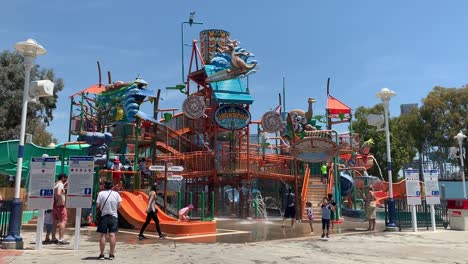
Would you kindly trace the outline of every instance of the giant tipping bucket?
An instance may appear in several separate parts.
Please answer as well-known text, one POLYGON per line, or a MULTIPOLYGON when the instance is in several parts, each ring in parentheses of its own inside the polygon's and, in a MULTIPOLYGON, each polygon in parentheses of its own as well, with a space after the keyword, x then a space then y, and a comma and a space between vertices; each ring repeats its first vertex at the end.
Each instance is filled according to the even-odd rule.
POLYGON ((209 29, 200 32, 200 40, 201 54, 205 63, 206 64, 210 64, 211 60, 213 59, 218 48, 221 48, 225 46, 230 36, 230 33, 226 31, 217 29, 209 29))

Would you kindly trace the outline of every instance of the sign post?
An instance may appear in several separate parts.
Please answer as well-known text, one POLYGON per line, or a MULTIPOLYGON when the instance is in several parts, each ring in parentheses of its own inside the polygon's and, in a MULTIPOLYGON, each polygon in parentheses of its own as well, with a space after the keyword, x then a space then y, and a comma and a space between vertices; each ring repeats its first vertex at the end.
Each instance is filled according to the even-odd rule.
POLYGON ((70 159, 69 167, 68 188, 66 204, 67 208, 76 208, 75 229, 75 238, 74 249, 79 250, 81 218, 81 208, 91 208, 92 204, 93 177, 94 175, 94 157, 90 156, 72 156, 70 159))
POLYGON ((174 166, 172 162, 165 162, 165 165, 153 165, 149 167, 150 172, 151 171, 156 171, 163 172, 164 170, 164 177, 165 181, 164 188, 164 210, 166 210, 166 200, 167 191, 168 179, 179 179, 183 178, 182 176, 178 175, 172 175, 172 172, 180 172, 184 171, 184 167, 182 166, 174 166))
POLYGON ((56 157, 33 157, 31 160, 30 179, 29 184, 29 189, 27 205, 30 209, 39 209, 38 221, 36 229, 36 240, 35 249, 38 250, 42 249, 42 240, 44 221, 44 209, 52 209, 53 205, 53 199, 54 197, 53 188, 55 181, 56 161, 56 157))
POLYGON ((434 205, 436 204, 440 204, 440 194, 438 180, 438 170, 430 169, 426 169, 422 171, 424 172, 423 173, 425 185, 426 201, 426 203, 430 205, 431 217, 432 230, 436 232, 435 210, 434 205))
POLYGON ((405 171, 406 185, 407 195, 407 204, 411 206, 412 216, 413 231, 417 233, 417 224, 416 205, 421 205, 421 192, 419 180, 419 171, 417 170, 412 169, 408 169, 406 170, 405 171))

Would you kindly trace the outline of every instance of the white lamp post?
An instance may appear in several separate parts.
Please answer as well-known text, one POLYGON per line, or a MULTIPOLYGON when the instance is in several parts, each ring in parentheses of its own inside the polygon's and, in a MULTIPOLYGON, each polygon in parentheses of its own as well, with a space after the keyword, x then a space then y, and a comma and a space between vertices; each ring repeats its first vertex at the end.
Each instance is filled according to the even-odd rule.
POLYGON ((19 143, 16 178, 15 179, 15 189, 11 215, 9 231, 8 235, 3 241, 8 243, 2 243, 2 247, 6 247, 20 249, 23 247, 23 242, 20 233, 22 209, 22 202, 20 196, 20 191, 22 168, 24 149, 24 142, 26 122, 27 110, 28 102, 30 98, 29 94, 30 74, 36 56, 46 54, 46 49, 40 45, 33 39, 29 39, 15 44, 15 49, 24 56, 24 61, 23 63, 25 71, 25 76, 23 94, 23 101, 21 117, 21 123, 19 143))
POLYGON ((396 228, 395 217, 395 206, 393 196, 392 176, 391 153, 390 142, 389 123, 388 116, 389 102, 391 98, 397 94, 395 92, 387 88, 382 88, 381 91, 376 94, 376 97, 382 100, 384 108, 384 112, 386 137, 387 159, 388 176, 389 188, 389 223, 387 224, 387 228, 396 228))
POLYGON ((461 174, 463 186, 463 195, 464 199, 467 199, 466 189, 465 182, 464 168, 463 149, 463 142, 466 137, 467 139, 467 136, 462 133, 464 132, 460 131, 455 137, 454 135, 454 139, 456 139, 459 145, 460 152, 460 156, 459 157, 461 162, 461 166, 460 171, 461 169, 461 174))

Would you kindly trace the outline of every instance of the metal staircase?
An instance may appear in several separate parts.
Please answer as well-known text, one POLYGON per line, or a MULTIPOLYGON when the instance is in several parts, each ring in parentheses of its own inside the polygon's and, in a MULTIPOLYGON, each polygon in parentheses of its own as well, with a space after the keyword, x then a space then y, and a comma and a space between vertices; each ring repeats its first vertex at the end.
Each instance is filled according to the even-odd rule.
MULTIPOLYGON (((323 198, 327 196, 327 184, 322 183, 321 179, 321 175, 310 175, 310 177, 308 183, 308 188, 306 197, 306 201, 308 201, 312 203, 312 207, 313 211, 314 219, 320 219, 321 217, 321 208, 317 206, 322 200, 323 198)), ((307 219, 307 216, 305 208, 304 208, 303 212, 302 219, 307 219)))

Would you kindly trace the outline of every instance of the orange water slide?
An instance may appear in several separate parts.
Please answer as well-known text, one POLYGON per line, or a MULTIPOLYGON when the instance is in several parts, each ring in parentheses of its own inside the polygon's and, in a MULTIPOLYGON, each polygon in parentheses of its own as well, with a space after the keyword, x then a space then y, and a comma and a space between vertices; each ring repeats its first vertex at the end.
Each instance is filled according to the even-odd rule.
MULTIPOLYGON (((377 204, 381 204, 384 203, 385 199, 389 199, 389 194, 388 190, 389 186, 389 183, 384 181, 373 184, 373 187, 375 191, 373 192, 375 196, 377 204)), ((392 184, 393 188, 393 198, 401 198, 406 197, 406 180, 402 180, 400 181, 392 184)), ((422 190, 424 190, 424 183, 420 181, 421 189, 422 190)), ((424 193, 422 193, 422 196, 424 196, 424 193)))
MULTIPOLYGON (((162 211, 158 206, 157 208, 162 232, 175 235, 189 235, 212 234, 216 233, 216 221, 192 221, 184 222, 169 216, 162 211)), ((146 212, 148 200, 148 196, 142 192, 137 192, 133 193, 126 191, 120 193, 122 200, 121 208, 119 210, 120 215, 130 224, 134 226, 135 229, 140 229, 146 219, 146 212)), ((148 231, 156 231, 155 225, 152 221, 147 228, 148 231)))

